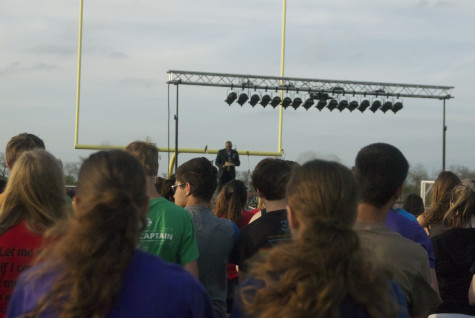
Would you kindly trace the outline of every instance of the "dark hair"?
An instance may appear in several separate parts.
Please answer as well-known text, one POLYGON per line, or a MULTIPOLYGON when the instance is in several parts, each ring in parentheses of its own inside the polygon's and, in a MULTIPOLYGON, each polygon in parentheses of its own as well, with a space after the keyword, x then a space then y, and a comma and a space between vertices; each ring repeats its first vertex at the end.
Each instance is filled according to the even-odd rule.
POLYGON ((232 221, 240 228, 242 227, 242 211, 246 205, 247 199, 247 189, 244 183, 240 180, 231 180, 224 185, 219 194, 217 198, 215 207, 214 214, 219 217, 224 217, 232 221))
POLYGON ((37 317, 42 313, 53 311, 60 317, 104 317, 117 299, 123 283, 123 276, 129 265, 132 255, 136 248, 139 234, 144 224, 146 205, 148 201, 146 190, 145 173, 141 164, 131 155, 121 150, 96 152, 85 160, 79 172, 76 198, 75 215, 54 234, 61 233, 63 238, 47 248, 40 254, 38 261, 44 261, 46 265, 37 267, 30 274, 32 278, 55 273, 56 278, 50 290, 39 302, 29 316, 37 317))
POLYGON ((148 142, 139 141, 135 141, 126 146, 125 150, 132 155, 141 163, 145 170, 147 176, 156 176, 158 173, 159 164, 158 163, 159 158, 158 149, 155 144, 148 142))
POLYGON ((254 188, 259 191, 266 200, 280 200, 285 198, 285 189, 295 162, 291 161, 273 158, 266 158, 259 162, 252 173, 251 177, 254 188))
POLYGON ((419 195, 415 194, 410 194, 408 195, 407 195, 403 204, 403 209, 411 213, 416 216, 419 216, 420 214, 424 213, 424 206, 422 198, 419 195))
POLYGON ((174 203, 174 193, 171 187, 175 184, 175 175, 173 174, 168 178, 160 178, 161 180, 155 184, 157 192, 169 201, 174 203))
POLYGON ((295 167, 287 186, 287 200, 295 218, 301 225, 298 234, 290 244, 282 243, 272 249, 265 260, 255 263, 251 270, 252 277, 264 285, 245 287, 240 294, 246 312, 257 317, 340 317, 341 304, 348 298, 366 309, 371 317, 396 317, 397 309, 391 293, 387 274, 371 266, 367 258, 360 248, 358 237, 352 227, 357 214, 358 187, 350 170, 339 163, 320 160, 313 160, 299 167, 295 167))
POLYGON ((8 143, 6 148, 6 152, 5 156, 9 166, 12 168, 14 164, 23 152, 31 150, 38 148, 45 149, 45 145, 43 141, 35 135, 28 133, 22 133, 18 135, 13 137, 12 137, 8 143))
POLYGON ((397 190, 404 182, 406 178, 409 166, 406 159, 399 149, 391 145, 383 143, 376 143, 367 146, 361 149, 358 154, 355 161, 355 167, 354 171, 356 179, 360 186, 360 202, 369 204, 379 208, 388 203, 397 190))
POLYGON ((192 159, 179 166, 175 174, 176 181, 191 183, 192 187, 191 194, 195 197, 206 201, 210 201, 217 186, 217 170, 206 157, 201 157, 192 159))
POLYGON ((457 175, 450 171, 441 171, 435 181, 432 189, 431 204, 429 209, 423 216, 420 222, 422 227, 429 227, 432 225, 439 224, 441 223, 445 213, 449 210, 450 206, 450 199, 454 188, 461 183, 460 179, 457 175))
POLYGON ((7 180, 1 177, 0 178, 0 194, 4 192, 7 182, 7 180))

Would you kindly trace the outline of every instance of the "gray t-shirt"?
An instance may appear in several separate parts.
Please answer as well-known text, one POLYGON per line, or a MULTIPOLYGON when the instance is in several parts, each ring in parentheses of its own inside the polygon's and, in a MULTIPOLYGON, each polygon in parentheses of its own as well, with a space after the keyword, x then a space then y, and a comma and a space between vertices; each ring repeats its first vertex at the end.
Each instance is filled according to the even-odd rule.
POLYGON ((430 270, 427 252, 418 244, 401 236, 401 235, 390 230, 383 224, 361 223, 355 223, 354 228, 360 239, 362 249, 366 251, 369 255, 374 256, 371 261, 378 266, 381 266, 391 271, 394 275, 394 279, 404 291, 409 307, 410 314, 415 315, 434 309, 441 301, 439 297, 430 284, 430 270))
POLYGON ((222 218, 218 218, 209 209, 197 206, 191 206, 185 208, 191 215, 195 231, 200 256, 197 261, 200 281, 208 291, 215 312, 216 318, 226 318, 227 277, 227 269, 228 257, 238 231, 237 227, 232 221, 222 218))

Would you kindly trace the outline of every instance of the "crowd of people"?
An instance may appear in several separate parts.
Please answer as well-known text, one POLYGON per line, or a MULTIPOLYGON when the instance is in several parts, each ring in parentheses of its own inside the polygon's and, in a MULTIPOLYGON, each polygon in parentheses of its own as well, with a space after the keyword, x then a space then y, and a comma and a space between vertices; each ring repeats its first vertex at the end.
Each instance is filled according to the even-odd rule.
POLYGON ((314 160, 301 164, 277 158, 266 158, 258 163, 251 174, 252 184, 259 199, 259 210, 247 211, 249 190, 241 180, 235 180, 235 167, 239 165, 239 155, 230 142, 219 153, 214 163, 201 156, 185 162, 168 178, 159 178, 158 148, 150 142, 133 141, 123 150, 98 151, 89 156, 80 168, 76 190, 71 202, 67 197, 61 163, 46 150, 44 142, 33 134, 23 133, 11 138, 6 147, 6 158, 10 176, 0 194, 0 317, 191 317, 195 318, 264 317, 475 317, 475 231, 472 227, 472 219, 475 214, 475 190, 471 180, 461 180, 450 171, 442 171, 434 182, 430 207, 426 210, 421 198, 415 194, 405 194, 404 205, 396 204, 403 194, 409 164, 400 150, 390 144, 374 143, 358 151, 352 171, 336 161, 314 160))

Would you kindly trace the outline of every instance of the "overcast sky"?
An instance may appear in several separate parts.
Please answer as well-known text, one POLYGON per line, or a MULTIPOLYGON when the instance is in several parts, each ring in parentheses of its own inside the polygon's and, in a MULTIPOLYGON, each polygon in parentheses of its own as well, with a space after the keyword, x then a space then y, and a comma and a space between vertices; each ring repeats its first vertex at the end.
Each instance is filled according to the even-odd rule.
MULTIPOLYGON (((85 0, 84 6, 81 102, 79 125, 79 143, 91 145, 125 145, 132 141, 149 137, 161 147, 174 146, 175 87, 170 87, 171 109, 169 121, 167 71, 171 69, 193 71, 280 76, 282 0, 243 0, 239 1, 203 0, 154 1, 148 0, 85 0)), ((474 170, 475 98, 475 1, 395 0, 378 1, 374 0, 288 0, 287 8, 285 76, 309 78, 454 86, 454 98, 447 102, 447 165, 464 165, 474 170)), ((32 132, 44 140, 49 151, 66 162, 88 155, 91 151, 73 149, 74 143, 79 9, 79 1, 52 0, 44 1, 2 1, 0 12, 0 152, 4 150, 9 139, 20 132, 32 132)), ((294 160, 314 157, 337 158, 350 167, 359 149, 372 142, 388 142, 401 149, 412 165, 423 164, 429 172, 440 170, 442 165, 442 102, 438 100, 403 99, 404 107, 399 113, 333 111, 312 109, 284 110, 283 145, 286 159, 294 160)), ((179 147, 221 149, 226 140, 232 140, 238 150, 278 151, 278 109, 225 104, 224 100, 229 90, 221 88, 180 86, 179 147)), ((241 170, 252 170, 261 157, 242 157, 241 170)), ((168 153, 161 153, 160 174, 166 171, 168 153)), ((179 155, 180 163, 196 155, 179 155)), ((204 155, 211 160, 215 155, 204 155)))

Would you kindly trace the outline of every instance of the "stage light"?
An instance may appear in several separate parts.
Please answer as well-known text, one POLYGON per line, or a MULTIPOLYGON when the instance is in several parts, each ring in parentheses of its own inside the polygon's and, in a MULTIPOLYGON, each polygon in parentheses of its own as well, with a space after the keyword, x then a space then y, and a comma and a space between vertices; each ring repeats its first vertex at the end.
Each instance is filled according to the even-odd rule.
POLYGON ((333 111, 338 105, 338 104, 337 100, 333 99, 329 102, 329 103, 327 107, 330 111, 333 111))
POLYGON ((285 97, 282 101, 282 103, 281 104, 284 109, 286 109, 292 102, 291 98, 287 97, 285 97))
POLYGON ((243 105, 249 98, 247 94, 245 93, 241 93, 239 96, 237 103, 241 105, 242 107, 243 105))
POLYGON ((308 97, 310 98, 306 99, 305 104, 304 102, 303 106, 307 111, 314 103, 314 101, 312 97, 308 97))
POLYGON ((403 108, 403 104, 401 102, 397 102, 393 105, 392 110, 395 114, 396 113, 403 108))
POLYGON ((389 110, 392 109, 392 103, 390 101, 386 101, 381 108, 381 110, 384 114, 385 113, 389 110))
POLYGON ((320 111, 325 107, 327 103, 326 100, 319 100, 316 106, 316 108, 320 110, 320 111))
POLYGON ((351 101, 348 106, 348 108, 350 111, 351 112, 357 108, 358 108, 358 102, 356 101, 351 101))
POLYGON ((348 106, 348 101, 346 100, 341 100, 337 108, 340 110, 341 113, 345 108, 349 107, 348 106))
POLYGON ((291 105, 294 109, 297 109, 302 103, 302 99, 298 97, 294 99, 291 105))
POLYGON ((231 92, 226 99, 225 102, 228 103, 229 107, 237 98, 237 93, 233 92, 231 92))
POLYGON ((268 95, 264 95, 262 98, 262 99, 260 104, 264 107, 266 107, 271 100, 271 97, 268 95))
POLYGON ((372 112, 376 112, 381 106, 381 102, 379 100, 375 100, 372 104, 370 108, 370 109, 372 112))
POLYGON ((270 103, 273 108, 277 107, 281 102, 281 98, 279 96, 275 96, 270 103))
POLYGON ((362 113, 363 112, 370 106, 370 102, 367 100, 363 100, 358 108, 358 111, 359 109, 362 113))
POLYGON ((261 97, 257 94, 255 94, 251 96, 249 103, 253 107, 259 102, 260 98, 261 97))

